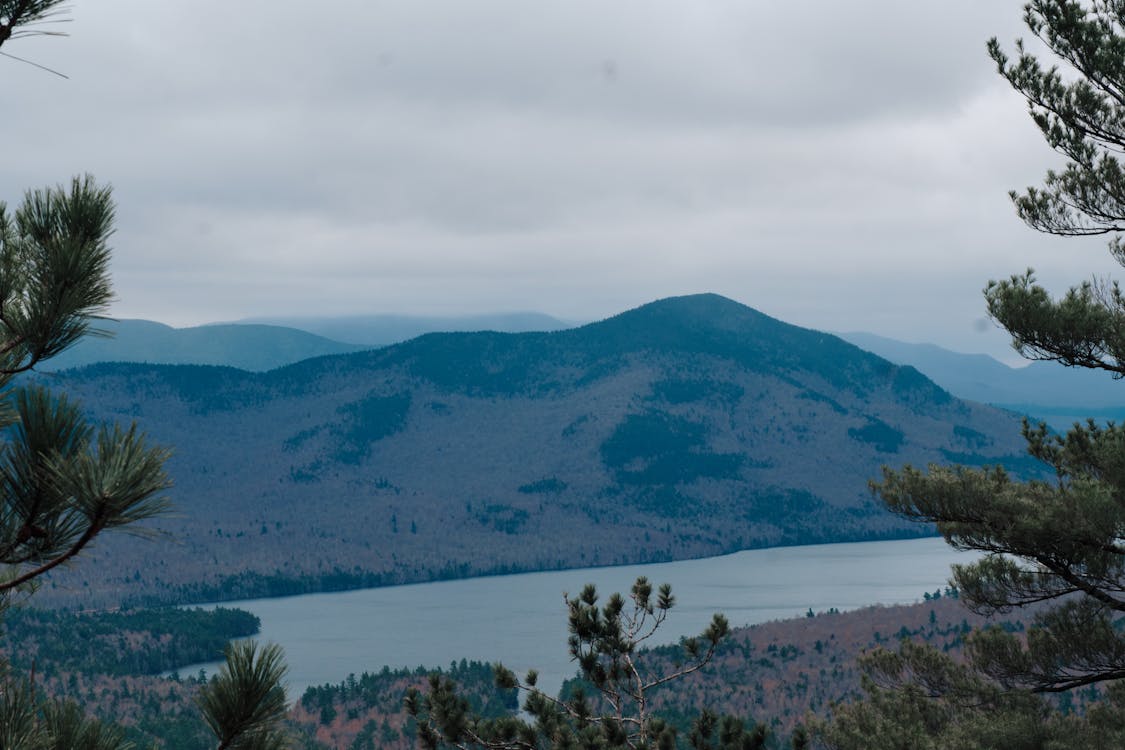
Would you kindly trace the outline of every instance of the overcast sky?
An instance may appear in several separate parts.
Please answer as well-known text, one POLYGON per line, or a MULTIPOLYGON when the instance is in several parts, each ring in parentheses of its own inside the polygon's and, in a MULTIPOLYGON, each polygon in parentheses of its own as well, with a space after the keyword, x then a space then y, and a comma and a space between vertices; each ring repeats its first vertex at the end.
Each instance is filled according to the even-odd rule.
POLYGON ((1023 37, 1021 1, 771 0, 219 0, 75 0, 66 38, 12 40, 3 50, 58 70, 70 80, 0 57, 5 133, 0 197, 15 203, 26 188, 57 183, 86 171, 114 186, 119 212, 114 244, 115 315, 187 325, 252 316, 368 313, 451 314, 535 310, 570 319, 597 319, 661 297, 712 290, 795 324, 836 331, 863 330, 907 340, 1005 355, 1007 338, 985 319, 981 291, 986 282, 1033 267, 1052 290, 1115 270, 1102 242, 1039 236, 1016 219, 1005 192, 1038 182, 1055 159, 986 54, 985 40, 1023 37))

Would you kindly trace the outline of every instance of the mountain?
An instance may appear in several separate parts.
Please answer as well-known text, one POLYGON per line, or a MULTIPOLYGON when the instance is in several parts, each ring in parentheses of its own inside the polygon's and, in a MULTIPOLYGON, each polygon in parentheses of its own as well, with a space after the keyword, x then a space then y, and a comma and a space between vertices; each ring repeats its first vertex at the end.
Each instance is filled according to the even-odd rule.
POLYGON ((229 366, 252 371, 264 371, 312 357, 356 351, 365 347, 330 340, 301 330, 267 325, 214 325, 177 329, 151 320, 101 320, 95 327, 109 335, 86 337, 73 347, 48 361, 40 369, 52 371, 78 367, 100 362, 140 362, 152 364, 200 364, 229 366))
POLYGON ((535 312, 482 315, 434 317, 395 315, 378 315, 323 317, 262 317, 239 320, 239 324, 256 323, 294 328, 335 340, 370 347, 377 347, 402 342, 430 332, 461 332, 494 331, 512 333, 554 331, 572 328, 576 324, 535 312))
POLYGON ((1108 374, 1081 368, 1068 368, 1052 362, 1033 362, 1022 368, 1009 367, 986 355, 957 353, 929 344, 911 344, 866 333, 847 333, 839 335, 854 344, 898 364, 913 366, 958 397, 995 405, 1028 414, 1045 421, 1056 429, 1064 430, 1074 422, 1090 417, 1119 420, 1125 419, 1125 387, 1108 374))
POLYGON ((662 300, 582 328, 546 333, 433 333, 387 348, 316 358, 259 374, 221 367, 100 364, 43 378, 78 398, 94 418, 136 419, 155 441, 176 448, 169 465, 179 514, 159 524, 176 543, 140 543, 130 538, 107 539, 80 565, 54 578, 40 596, 64 602, 216 599, 278 594, 514 571, 680 559, 763 546, 918 535, 926 530, 890 515, 873 501, 867 484, 883 464, 942 462, 1003 463, 1018 471, 1031 471, 1014 414, 953 397, 911 367, 896 366, 830 334, 798 328, 714 294, 662 300))
POLYGON ((57 371, 102 362, 129 362, 226 366, 253 371, 267 371, 313 357, 351 352, 400 342, 434 331, 497 331, 514 332, 559 330, 572 327, 569 323, 538 313, 515 313, 445 318, 382 315, 327 318, 283 318, 178 328, 147 320, 108 320, 99 322, 96 328, 107 335, 87 337, 40 368, 45 371, 57 371))

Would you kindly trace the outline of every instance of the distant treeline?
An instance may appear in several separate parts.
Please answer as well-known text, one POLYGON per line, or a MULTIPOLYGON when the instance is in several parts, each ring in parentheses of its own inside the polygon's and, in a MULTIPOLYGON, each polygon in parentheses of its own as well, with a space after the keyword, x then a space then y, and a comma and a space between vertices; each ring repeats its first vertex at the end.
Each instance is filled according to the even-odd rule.
POLYGON ((350 747, 365 750, 369 748, 412 747, 416 745, 417 725, 403 710, 403 698, 408 687, 424 687, 429 675, 436 673, 457 683, 463 697, 474 714, 488 719, 514 715, 518 710, 517 689, 500 689, 495 684, 493 669, 490 664, 462 659, 443 670, 421 667, 414 669, 392 669, 385 667, 379 672, 350 675, 340 683, 309 687, 293 710, 291 716, 300 733, 309 738, 317 734, 318 728, 337 728, 363 721, 362 727, 350 742, 350 747))
POLYGON ((76 613, 14 608, 5 613, 3 623, 7 656, 13 666, 27 671, 34 666, 42 675, 60 672, 119 676, 143 674, 148 675, 175 670, 194 663, 221 659, 224 647, 232 639, 248 637, 260 631, 259 617, 242 610, 221 607, 213 610, 172 608, 90 613, 76 613))
MULTIPOLYGON (((517 689, 502 690, 494 687, 494 677, 492 664, 462 659, 443 670, 422 666, 412 669, 393 669, 386 667, 375 673, 364 672, 358 677, 354 674, 337 684, 326 684, 307 688, 301 699, 302 706, 308 711, 318 710, 336 703, 360 703, 366 708, 379 707, 388 686, 396 685, 404 679, 413 680, 437 673, 450 678, 460 684, 484 689, 482 694, 468 692, 466 696, 475 711, 488 718, 505 715, 518 709, 517 689)), ((398 690, 393 697, 396 703, 401 703, 402 691, 398 690)))
MULTIPOLYGON (((127 604, 131 607, 159 607, 197 603, 291 596, 306 594, 339 592, 398 585, 569 569, 577 566, 579 562, 560 559, 550 564, 511 564, 497 563, 486 567, 463 563, 448 562, 442 567, 416 569, 413 573, 400 571, 378 572, 355 569, 349 571, 338 569, 314 575, 288 575, 278 571, 269 575, 249 570, 230 575, 215 583, 193 583, 170 588, 165 594, 128 597, 127 604)), ((641 554, 642 562, 668 562, 671 558, 660 550, 648 555, 641 554)))
MULTIPOLYGON (((171 587, 159 594, 145 594, 126 597, 125 604, 132 608, 159 608, 167 606, 340 592, 400 585, 573 569, 582 566, 584 560, 534 560, 523 564, 495 562, 487 566, 449 561, 439 567, 418 567, 411 571, 398 570, 379 572, 356 568, 345 570, 338 568, 317 574, 294 575, 281 572, 265 573, 249 570, 229 575, 216 582, 198 582, 171 587)), ((736 539, 734 543, 719 550, 721 554, 780 546, 911 539, 936 535, 931 525, 917 524, 911 528, 873 532, 861 530, 860 523, 874 510, 853 508, 846 513, 857 524, 851 528, 818 530, 810 528, 803 537, 779 544, 760 539, 736 539)), ((822 501, 808 493, 777 490, 775 494, 767 495, 771 520, 795 518, 823 506, 822 501)), ((638 549, 625 558, 611 560, 612 564, 643 564, 672 562, 675 558, 667 549, 638 549)), ((488 521, 495 526, 500 521, 489 516, 488 521)), ((480 513, 482 517, 491 509, 487 506, 480 513)))

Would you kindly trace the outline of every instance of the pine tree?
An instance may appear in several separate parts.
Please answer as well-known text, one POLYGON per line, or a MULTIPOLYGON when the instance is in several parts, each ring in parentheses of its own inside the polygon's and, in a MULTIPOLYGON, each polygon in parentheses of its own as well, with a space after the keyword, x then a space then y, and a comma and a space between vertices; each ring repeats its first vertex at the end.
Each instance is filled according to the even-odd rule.
MULTIPOLYGON (((162 467, 168 451, 150 446, 134 426, 103 425, 96 428, 85 421, 79 405, 36 385, 10 391, 0 425, 8 429, 9 437, 0 450, 0 593, 4 595, 33 583, 41 575, 76 556, 102 532, 129 527, 163 513, 169 507, 162 494, 170 485, 162 467)), ((77 341, 110 300, 108 236, 112 230, 113 206, 109 190, 88 177, 75 179, 68 189, 61 187, 30 192, 12 216, 0 202, 0 388, 8 389, 14 375, 26 371, 77 341)))
MULTIPOLYGON (((139 523, 162 515, 170 507, 163 493, 171 486, 163 467, 168 450, 150 446, 134 424, 125 429, 117 425, 88 425, 78 404, 39 386, 12 388, 12 379, 77 342, 106 311, 112 296, 109 267, 114 210, 110 189, 85 175, 64 186, 28 192, 14 213, 0 202, 0 429, 8 433, 0 449, 0 614, 15 593, 31 593, 42 575, 72 560, 104 532, 116 530, 145 534, 139 523)), ((281 683, 285 670, 280 649, 245 644, 228 648, 226 668, 202 691, 200 705, 222 748, 274 750, 285 747, 286 737, 276 728, 285 710, 285 695, 281 683)), ((33 750, 126 750, 133 747, 116 727, 90 719, 74 704, 42 699, 28 681, 9 676, 0 683, 0 747, 33 750)), ((64 0, 0 0, 0 46, 22 36, 58 34, 52 26, 66 10, 64 0)))
MULTIPOLYGON (((974 637, 969 646, 976 666, 1003 685, 1047 693, 1125 678, 1125 635, 1120 628, 1125 610, 1125 428, 1111 423, 1100 427, 1092 419, 1061 436, 1050 433, 1044 425, 1024 425, 1029 452, 1053 470, 1051 481, 1018 481, 1000 468, 930 467, 927 473, 908 466, 900 471, 886 470, 876 489, 890 509, 908 518, 934 522, 951 546, 987 553, 979 563, 954 567, 954 581, 967 605, 986 614, 1031 604, 1041 607, 1025 646, 1003 632, 987 631, 974 637)), ((1034 229, 1061 236, 1110 234, 1110 253, 1125 264, 1125 172, 1119 159, 1125 151, 1125 1, 1034 0, 1025 6, 1024 21, 1062 65, 1045 66, 1019 42, 1013 59, 994 38, 987 47, 1000 72, 1027 101, 1031 116, 1049 145, 1068 160, 1062 171, 1049 171, 1042 186, 1011 195, 1019 216, 1034 229)), ((1055 300, 1027 273, 987 285, 985 295, 990 315, 1011 334, 1014 347, 1027 357, 1125 375, 1125 301, 1116 282, 1097 279, 1081 284, 1055 300)))
POLYGON ((286 713, 286 697, 282 681, 287 670, 281 648, 272 643, 260 649, 253 641, 230 644, 226 650, 226 664, 220 668, 220 672, 201 692, 198 702, 206 722, 219 741, 218 750, 281 750, 289 744, 286 735, 278 728, 286 713))
MULTIPOLYGON (((701 636, 682 641, 685 658, 671 674, 652 674, 645 668, 641 645, 650 642, 675 602, 667 583, 656 590, 643 576, 636 581, 627 599, 616 593, 600 606, 596 589, 590 584, 577 596, 567 598, 570 655, 577 662, 582 685, 565 697, 554 697, 538 689, 534 670, 521 682, 511 671, 499 665, 495 669, 497 687, 524 692, 523 710, 532 720, 511 716, 491 720, 475 714, 452 680, 432 675, 427 694, 411 689, 405 701, 407 712, 417 720, 421 746, 434 749, 444 746, 498 750, 562 750, 568 748, 595 748, 629 750, 676 747, 677 731, 652 710, 653 689, 693 673, 708 663, 730 628, 725 618, 717 614, 701 636)), ((703 711, 696 720, 687 741, 697 750, 753 750, 766 746, 767 727, 703 711)))

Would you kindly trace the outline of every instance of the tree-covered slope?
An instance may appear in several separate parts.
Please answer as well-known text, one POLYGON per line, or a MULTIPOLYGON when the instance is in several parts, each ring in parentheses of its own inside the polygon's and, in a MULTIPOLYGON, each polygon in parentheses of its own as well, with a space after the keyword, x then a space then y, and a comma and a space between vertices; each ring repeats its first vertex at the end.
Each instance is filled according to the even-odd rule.
POLYGON ((97 416, 133 416, 158 440, 177 449, 170 465, 180 517, 161 525, 179 541, 148 560, 155 548, 131 541, 100 546, 98 562, 58 578, 52 596, 84 595, 210 598, 283 593, 504 571, 675 559, 767 545, 880 538, 924 532, 874 505, 866 483, 883 465, 953 460, 1028 468, 1014 415, 954 398, 912 368, 895 366, 828 334, 793 327, 714 294, 663 300, 582 328, 551 333, 432 334, 385 349, 312 359, 262 374, 218 367, 103 364, 57 376, 97 416))

